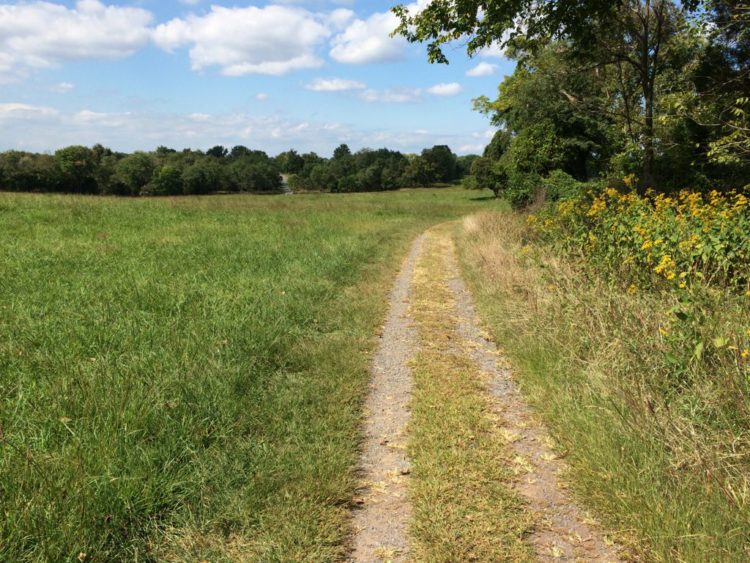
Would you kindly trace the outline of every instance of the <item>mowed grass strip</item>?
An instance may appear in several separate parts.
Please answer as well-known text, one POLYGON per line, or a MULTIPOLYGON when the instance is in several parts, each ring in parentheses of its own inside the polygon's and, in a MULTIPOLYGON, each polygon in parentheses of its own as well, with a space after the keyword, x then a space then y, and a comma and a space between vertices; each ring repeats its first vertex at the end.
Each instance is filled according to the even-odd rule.
POLYGON ((413 363, 415 385, 411 408, 409 451, 413 462, 410 494, 414 509, 412 529, 413 541, 412 555, 415 561, 528 561, 534 557, 524 539, 534 522, 513 488, 509 446, 499 431, 482 372, 470 358, 458 330, 453 293, 447 285, 450 273, 444 260, 451 244, 448 226, 429 231, 414 276, 414 291, 411 309, 422 346, 413 363))
POLYGON ((478 208, 467 193, 455 190, 418 190, 384 194, 276 197, 227 196, 146 200, 0 194, 0 559, 12 561, 113 560, 329 560, 342 556, 346 539, 362 402, 375 329, 383 317, 392 276, 411 238, 428 225, 478 208))
MULTIPOLYGON (((556 438, 571 468, 566 480, 619 541, 632 549, 632 559, 647 561, 747 561, 750 557, 750 507, 747 484, 747 394, 734 393, 733 408, 721 401, 725 389, 736 390, 737 366, 719 366, 695 374, 690 385, 671 386, 666 376, 674 365, 658 335, 674 302, 668 293, 644 292, 635 295, 601 279, 529 239, 523 217, 509 212, 476 215, 464 221, 464 234, 458 239, 461 259, 481 313, 514 366, 515 375, 526 396, 556 438), (734 473, 721 474, 718 469, 729 466, 734 473)), ((730 296, 713 313, 712 322, 737 327, 747 320, 747 303, 730 296)))

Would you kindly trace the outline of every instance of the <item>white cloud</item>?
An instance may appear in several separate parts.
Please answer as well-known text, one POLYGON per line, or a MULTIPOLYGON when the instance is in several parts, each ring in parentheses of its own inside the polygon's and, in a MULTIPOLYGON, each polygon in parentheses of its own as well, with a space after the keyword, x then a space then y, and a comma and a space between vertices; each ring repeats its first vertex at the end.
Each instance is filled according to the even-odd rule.
POLYGON ((214 5, 206 15, 174 19, 157 27, 153 34, 155 43, 163 49, 170 51, 180 47, 188 46, 192 69, 199 70, 214 66, 219 67, 223 75, 236 76, 251 74, 281 75, 293 70, 319 67, 324 63, 316 54, 315 49, 331 35, 329 25, 333 25, 344 15, 339 10, 329 15, 335 22, 328 22, 324 17, 300 8, 274 5, 265 7, 227 8, 214 5))
POLYGON ((344 31, 333 38, 331 45, 330 55, 335 60, 342 63, 359 64, 397 60, 402 57, 406 43, 405 39, 398 37, 390 37, 390 33, 396 28, 399 22, 396 16, 390 12, 373 14, 365 20, 357 19, 350 23, 344 31))
POLYGON ((493 75, 497 71, 498 65, 485 62, 481 62, 466 72, 466 75, 472 77, 481 77, 493 75))
POLYGON ((457 154, 482 154, 486 145, 476 144, 464 144, 459 146, 457 150, 457 154))
POLYGON ((419 100, 421 93, 421 89, 411 88, 398 88, 394 89, 379 90, 369 89, 362 92, 360 96, 362 100, 371 103, 410 103, 419 100))
POLYGON ((9 120, 23 120, 45 118, 59 114, 55 109, 43 106, 36 106, 20 103, 0 103, 0 121, 9 120))
POLYGON ((482 57, 489 58, 506 58, 504 50, 499 43, 495 43, 487 47, 483 48, 478 51, 477 54, 482 57))
POLYGON ((445 83, 437 84, 427 89, 427 91, 431 94, 438 96, 453 96, 458 94, 464 89, 459 83, 453 82, 451 83, 445 83))
POLYGON ((319 92, 331 92, 346 91, 367 88, 364 83, 354 80, 335 78, 328 79, 318 78, 311 83, 305 86, 306 89, 319 92))
POLYGON ((67 82, 61 82, 52 87, 52 90, 55 92, 64 94, 72 91, 75 89, 75 85, 71 83, 67 82))
POLYGON ((114 59, 128 56, 147 43, 149 36, 148 26, 152 18, 150 12, 139 8, 105 5, 97 0, 79 0, 72 9, 60 4, 38 1, 13 5, 0 5, 0 74, 5 80, 22 75, 30 69, 50 67, 67 60, 96 59, 114 59))
POLYGON ((257 94, 256 94, 255 98, 257 101, 264 102, 268 100, 269 99, 269 95, 266 93, 259 93, 257 94))
POLYGON ((36 151, 51 151, 73 144, 93 145, 99 142, 118 151, 150 150, 162 145, 180 149, 189 147, 206 149, 216 145, 232 146, 240 144, 274 154, 293 147, 301 152, 314 151, 322 155, 330 155, 335 147, 346 142, 352 149, 386 147, 407 152, 419 152, 422 148, 439 144, 447 144, 459 153, 474 152, 485 144, 483 140, 489 131, 457 131, 449 128, 448 132, 430 129, 353 129, 350 125, 334 122, 320 122, 289 119, 277 115, 261 116, 249 113, 176 114, 131 112, 107 113, 86 109, 74 112, 63 112, 52 108, 18 103, 1 103, 0 108, 0 120, 3 132, 0 150, 17 149, 36 151))

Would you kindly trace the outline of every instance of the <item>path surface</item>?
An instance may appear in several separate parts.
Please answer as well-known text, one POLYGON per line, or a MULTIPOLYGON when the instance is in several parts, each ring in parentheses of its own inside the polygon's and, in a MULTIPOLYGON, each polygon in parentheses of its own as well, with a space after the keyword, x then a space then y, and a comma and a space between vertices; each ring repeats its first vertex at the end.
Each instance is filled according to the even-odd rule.
POLYGON ((409 418, 408 405, 411 395, 412 381, 409 363, 416 350, 416 334, 408 318, 409 288, 423 240, 422 235, 414 242, 397 278, 390 297, 390 309, 371 371, 370 391, 365 407, 366 420, 364 429, 365 439, 361 462, 362 486, 355 501, 358 507, 354 513, 354 536, 352 561, 408 561, 408 527, 411 511, 407 496, 407 484, 409 473, 409 464, 406 451, 406 430, 409 418))
POLYGON ((408 533, 411 513, 408 497, 409 465, 406 449, 406 431, 409 418, 408 407, 412 385, 409 363, 421 346, 428 346, 429 342, 419 343, 412 327, 410 294, 414 271, 426 240, 440 242, 439 247, 444 249, 441 260, 430 262, 443 270, 435 275, 445 280, 454 300, 452 313, 458 320, 456 337, 462 344, 458 346, 486 377, 487 394, 492 397, 500 429, 508 436, 517 478, 510 484, 527 503, 528 509, 538 517, 538 524, 528 540, 538 561, 620 561, 615 548, 574 502, 558 475, 566 470, 565 462, 556 456, 550 446, 552 441, 518 391, 494 343, 484 336, 471 297, 460 274, 451 233, 452 225, 443 225, 432 229, 415 241, 393 288, 389 314, 373 366, 370 394, 366 404, 365 440, 361 462, 362 482, 354 513, 353 562, 410 561, 408 533))

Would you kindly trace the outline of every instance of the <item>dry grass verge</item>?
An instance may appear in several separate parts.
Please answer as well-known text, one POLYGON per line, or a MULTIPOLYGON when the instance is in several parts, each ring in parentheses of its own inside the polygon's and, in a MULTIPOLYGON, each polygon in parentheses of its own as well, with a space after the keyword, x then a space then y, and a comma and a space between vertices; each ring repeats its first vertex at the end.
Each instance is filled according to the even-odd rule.
MULTIPOLYGON (((651 561, 741 561, 750 558, 750 507, 748 503, 748 401, 736 367, 715 363, 710 373, 686 366, 684 381, 666 376, 676 372, 667 342, 668 312, 674 306, 670 293, 647 292, 632 294, 606 283, 590 269, 578 268, 528 239, 522 217, 509 213, 476 215, 465 221, 459 244, 461 258, 481 312, 513 364, 522 390, 548 425, 572 467, 570 484, 631 549, 635 557, 651 561), (730 389, 735 401, 727 400, 730 389)), ((730 301, 712 313, 706 329, 741 323, 741 306, 730 301)))

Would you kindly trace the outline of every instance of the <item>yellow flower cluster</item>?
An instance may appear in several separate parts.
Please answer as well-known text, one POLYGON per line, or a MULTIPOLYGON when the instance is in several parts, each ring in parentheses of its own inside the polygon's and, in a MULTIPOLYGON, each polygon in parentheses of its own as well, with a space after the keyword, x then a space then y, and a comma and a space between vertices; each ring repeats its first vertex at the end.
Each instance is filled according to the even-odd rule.
POLYGON ((666 284, 676 290, 689 290, 694 284, 724 286, 750 294, 750 199, 743 193, 713 191, 706 193, 686 190, 670 195, 649 191, 643 196, 632 191, 636 184, 634 178, 628 176, 623 182, 632 189, 624 193, 612 188, 585 194, 560 202, 543 213, 541 220, 531 219, 529 225, 547 239, 577 254, 582 254, 598 267, 604 267, 611 273, 638 287, 652 287, 666 284))

